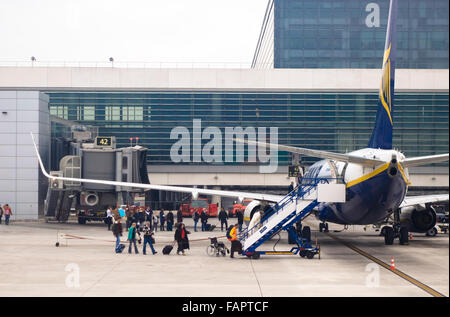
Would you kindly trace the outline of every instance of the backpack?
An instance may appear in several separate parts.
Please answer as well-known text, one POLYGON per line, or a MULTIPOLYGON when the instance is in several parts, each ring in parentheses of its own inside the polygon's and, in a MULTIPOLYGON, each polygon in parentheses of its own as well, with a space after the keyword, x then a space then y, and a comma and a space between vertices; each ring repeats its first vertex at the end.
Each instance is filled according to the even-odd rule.
POLYGON ((231 233, 231 229, 232 230, 234 226, 230 225, 227 230, 226 235, 227 239, 230 240, 232 239, 231 233))

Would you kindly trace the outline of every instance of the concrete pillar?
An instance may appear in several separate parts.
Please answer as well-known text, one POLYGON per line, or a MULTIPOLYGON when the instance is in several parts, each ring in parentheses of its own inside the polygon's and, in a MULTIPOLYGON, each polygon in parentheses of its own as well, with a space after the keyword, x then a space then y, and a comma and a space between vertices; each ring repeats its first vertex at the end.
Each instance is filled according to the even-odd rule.
MULTIPOLYGON (((221 196, 215 195, 211 197, 211 202, 212 204, 217 203, 218 205, 218 210, 219 212, 222 205, 221 200, 221 196)), ((213 189, 216 190, 221 190, 221 187, 219 186, 214 186, 213 189)))

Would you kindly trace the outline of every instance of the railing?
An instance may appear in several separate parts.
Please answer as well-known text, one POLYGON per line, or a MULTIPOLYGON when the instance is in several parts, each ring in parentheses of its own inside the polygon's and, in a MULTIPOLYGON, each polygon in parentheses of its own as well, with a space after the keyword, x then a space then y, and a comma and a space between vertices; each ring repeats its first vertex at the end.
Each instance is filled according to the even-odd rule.
POLYGON ((282 199, 268 210, 259 223, 252 227, 245 230, 239 234, 238 239, 242 242, 246 240, 249 236, 249 233, 252 232, 267 223, 273 216, 278 214, 279 210, 284 208, 287 204, 295 199, 301 199, 320 183, 329 183, 329 180, 333 180, 334 178, 326 179, 328 178, 303 178, 302 181, 306 181, 306 184, 303 183, 299 185, 282 199))
POLYGON ((178 68, 189 69, 200 69, 204 68, 211 69, 251 69, 251 63, 247 62, 217 62, 213 61, 209 62, 197 61, 181 61, 177 62, 165 61, 157 61, 153 62, 145 61, 142 62, 138 61, 61 61, 26 61, 4 60, 0 60, 0 67, 70 67, 81 68, 79 67, 100 68, 124 68, 128 69, 132 68, 159 69, 173 68, 178 69, 178 68))

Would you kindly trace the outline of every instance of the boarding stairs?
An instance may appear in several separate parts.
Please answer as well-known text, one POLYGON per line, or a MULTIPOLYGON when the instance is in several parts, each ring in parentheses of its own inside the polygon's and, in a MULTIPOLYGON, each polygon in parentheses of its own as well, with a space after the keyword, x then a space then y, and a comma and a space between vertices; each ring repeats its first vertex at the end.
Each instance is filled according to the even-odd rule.
MULTIPOLYGON (((302 220, 308 216, 311 212, 319 203, 317 197, 318 184, 329 184, 329 179, 321 178, 314 178, 299 185, 269 210, 265 214, 259 223, 251 228, 249 227, 239 234, 238 239, 241 242, 244 255, 252 255, 259 246, 268 240, 277 233, 282 230, 286 230, 292 235, 294 231, 292 228, 295 223, 302 220)), ((299 237, 295 237, 299 247, 298 250, 305 249, 313 249, 309 242, 299 237)))

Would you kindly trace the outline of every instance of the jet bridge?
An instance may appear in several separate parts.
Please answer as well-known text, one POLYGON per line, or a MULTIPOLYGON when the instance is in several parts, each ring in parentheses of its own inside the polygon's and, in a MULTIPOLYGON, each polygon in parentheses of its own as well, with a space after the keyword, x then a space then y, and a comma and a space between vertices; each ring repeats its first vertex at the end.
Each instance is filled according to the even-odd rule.
POLYGON ((345 185, 341 179, 316 178, 312 179, 303 179, 301 184, 265 213, 260 222, 256 226, 249 227, 237 237, 243 246, 243 250, 242 254, 257 259, 261 254, 274 255, 278 254, 293 255, 299 254, 303 257, 312 258, 321 251, 316 245, 314 248, 311 244, 310 237, 306 237, 299 236, 293 227, 297 222, 306 218, 317 205, 322 202, 345 202, 345 185), (297 245, 289 251, 255 251, 266 241, 282 230, 286 230, 297 245))

